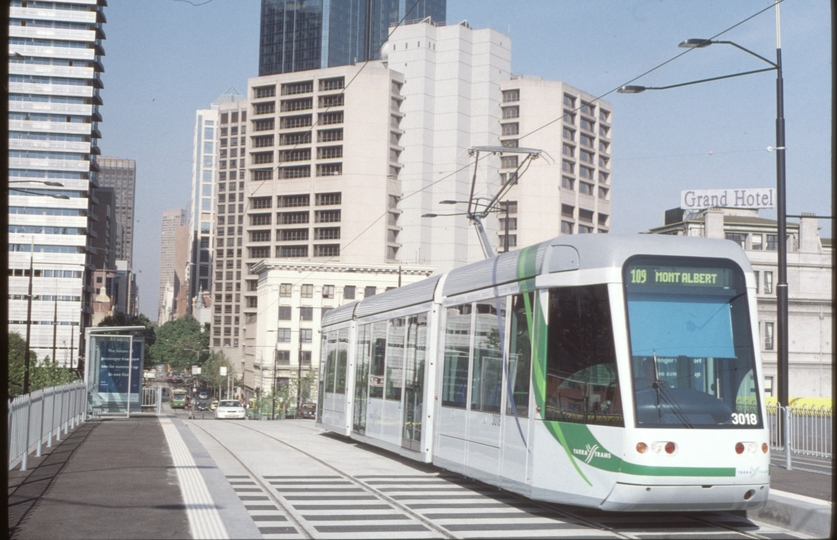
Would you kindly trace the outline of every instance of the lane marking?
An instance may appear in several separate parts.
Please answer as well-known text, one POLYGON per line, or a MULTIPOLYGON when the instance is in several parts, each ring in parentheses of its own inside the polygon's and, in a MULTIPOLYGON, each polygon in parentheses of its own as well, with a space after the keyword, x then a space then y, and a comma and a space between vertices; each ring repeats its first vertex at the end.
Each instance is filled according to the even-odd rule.
POLYGON ((209 539, 228 540, 229 536, 205 482, 196 465, 195 461, 170 418, 159 417, 172 457, 189 523, 192 537, 198 539, 209 539))

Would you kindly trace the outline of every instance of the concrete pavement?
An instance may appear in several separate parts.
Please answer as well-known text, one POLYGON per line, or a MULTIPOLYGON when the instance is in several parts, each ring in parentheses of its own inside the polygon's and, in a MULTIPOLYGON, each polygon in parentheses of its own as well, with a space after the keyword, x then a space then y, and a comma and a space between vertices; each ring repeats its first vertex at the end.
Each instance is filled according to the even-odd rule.
MULTIPOLYGON (((40 458, 30 457, 29 471, 9 471, 9 534, 12 539, 68 538, 100 539, 121 538, 251 538, 261 536, 233 489, 200 443, 183 423, 174 416, 137 415, 129 419, 113 418, 86 421, 40 458)), ((818 537, 830 537, 832 477, 803 471, 788 471, 773 466, 770 499, 763 509, 748 512, 748 518, 818 537)))

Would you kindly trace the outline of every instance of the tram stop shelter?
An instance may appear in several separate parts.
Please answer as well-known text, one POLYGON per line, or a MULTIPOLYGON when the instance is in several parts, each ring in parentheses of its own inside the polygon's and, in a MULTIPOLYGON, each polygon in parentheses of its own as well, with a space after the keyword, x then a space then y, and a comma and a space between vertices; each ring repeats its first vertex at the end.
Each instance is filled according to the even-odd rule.
POLYGON ((144 356, 144 338, 133 334, 144 329, 141 325, 129 327, 100 327, 87 329, 85 382, 88 394, 88 409, 93 416, 108 415, 124 415, 129 418, 132 411, 141 412, 141 390, 144 356))

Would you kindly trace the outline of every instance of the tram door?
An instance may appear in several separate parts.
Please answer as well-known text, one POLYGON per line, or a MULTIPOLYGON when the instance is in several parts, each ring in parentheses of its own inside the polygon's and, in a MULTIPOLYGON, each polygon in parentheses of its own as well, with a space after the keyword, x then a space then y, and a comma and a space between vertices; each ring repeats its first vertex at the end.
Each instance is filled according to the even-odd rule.
POLYGON ((532 413, 529 409, 531 370, 531 340, 532 330, 529 325, 534 309, 534 295, 530 293, 513 296, 508 331, 508 355, 507 378, 504 388, 512 393, 506 397, 503 424, 502 445, 501 476, 522 484, 527 482, 527 473, 531 442, 530 419, 532 413))
POLYGON ((406 351, 404 369, 405 376, 402 409, 402 447, 417 452, 421 450, 421 441, 424 413, 423 408, 426 346, 427 340, 427 313, 408 317, 406 333, 406 351))
POLYGON ((357 364, 355 380, 355 391, 353 411, 353 431, 361 435, 365 435, 366 431, 366 422, 368 398, 368 390, 370 355, 370 347, 371 325, 366 323, 358 328, 358 345, 356 362, 357 364))

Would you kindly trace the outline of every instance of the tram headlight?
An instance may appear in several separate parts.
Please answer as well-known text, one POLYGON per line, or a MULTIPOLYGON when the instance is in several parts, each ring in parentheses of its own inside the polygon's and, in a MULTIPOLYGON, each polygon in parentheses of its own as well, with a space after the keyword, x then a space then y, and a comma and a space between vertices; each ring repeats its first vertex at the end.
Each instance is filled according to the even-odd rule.
POLYGON ((762 443, 761 448, 763 453, 767 454, 769 450, 769 447, 767 443, 762 443))
POLYGON ((638 453, 642 454, 646 452, 648 448, 647 444, 643 442, 638 442, 636 446, 636 449, 638 453))
POLYGON ((658 454, 664 452, 670 455, 675 453, 677 449, 676 443, 670 441, 666 442, 658 441, 651 444, 650 448, 653 453, 658 454))

